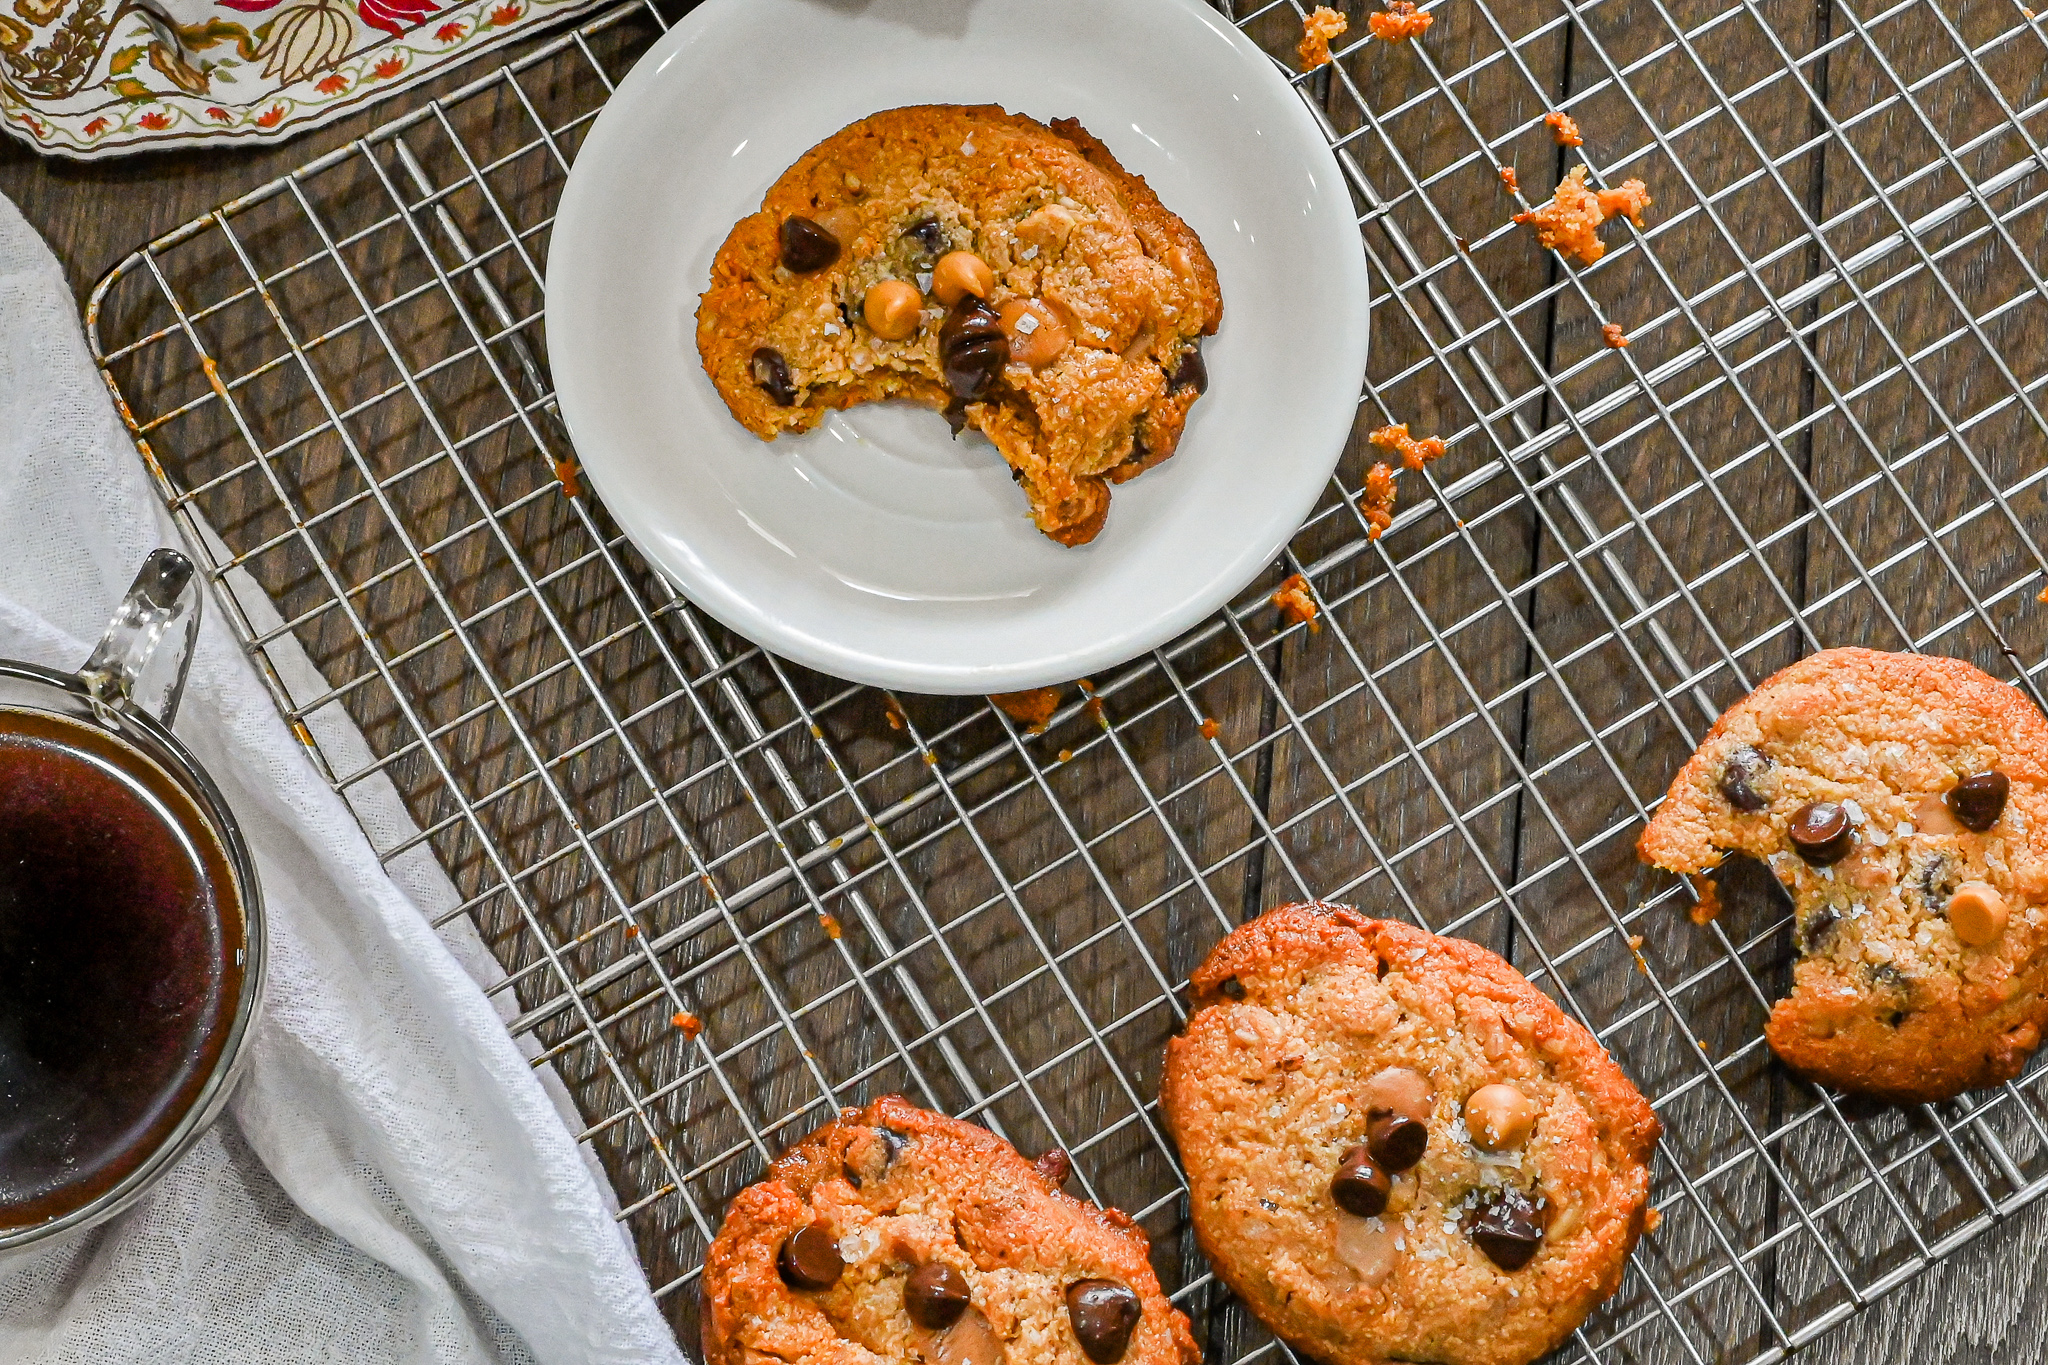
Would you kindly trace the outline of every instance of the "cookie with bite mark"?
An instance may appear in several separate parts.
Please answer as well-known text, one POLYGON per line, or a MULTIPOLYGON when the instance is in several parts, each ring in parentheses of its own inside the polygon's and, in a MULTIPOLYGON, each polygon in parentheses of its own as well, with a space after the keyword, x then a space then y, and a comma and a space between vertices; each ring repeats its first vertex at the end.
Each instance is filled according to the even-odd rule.
POLYGON ((1166 1054, 1160 1106, 1187 1170, 1193 1229, 1220 1276, 1275 1333, 1327 1365, 1375 1365, 1392 1359, 1458 1365, 1522 1365, 1552 1349, 1616 1288, 1647 1217, 1648 1165, 1662 1129, 1651 1108, 1591 1035, 1499 957, 1475 945, 1330 905, 1292 905, 1269 911, 1225 937, 1189 981, 1193 1014, 1166 1054))
POLYGON ((1075 120, 1045 125, 994 106, 932 106, 890 110, 856 122, 808 151, 771 186, 760 210, 737 223, 718 252, 696 319, 702 365, 735 418, 764 440, 813 428, 832 410, 893 397, 940 410, 955 428, 983 431, 1008 464, 1039 530, 1062 545, 1078 546, 1096 537, 1107 517, 1111 489, 1174 454, 1190 408, 1208 384, 1200 343, 1220 325, 1222 303, 1215 270, 1197 235, 1075 120))
POLYGON ((1064 1152, 1029 1161, 988 1131, 887 1096, 862 1109, 851 1109, 785 1151, 763 1179, 735 1197, 705 1259, 703 1341, 706 1365, 863 1365, 922 1360, 932 1365, 1200 1365, 1187 1319, 1168 1303, 1148 1262, 1149 1240, 1127 1215, 1067 1196, 1058 1187, 1069 1170, 1064 1152))
POLYGON ((1638 842, 1639 855, 1653 865, 1702 880, 1709 910, 1741 897, 1793 918, 1796 948, 1792 994, 1774 1004, 1765 1032, 1771 1048, 1795 1071, 1837 1087, 1897 1102, 1933 1102, 2017 1076, 2048 1022, 2048 720, 2023 695, 1958 659, 1845 648, 1822 651, 1779 671, 1720 717, 1678 776, 1638 842))

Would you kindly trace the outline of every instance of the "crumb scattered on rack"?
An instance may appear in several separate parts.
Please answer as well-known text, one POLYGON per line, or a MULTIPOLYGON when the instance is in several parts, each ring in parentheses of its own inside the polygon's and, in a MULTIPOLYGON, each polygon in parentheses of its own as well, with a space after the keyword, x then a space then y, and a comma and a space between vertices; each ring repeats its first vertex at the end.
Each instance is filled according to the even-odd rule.
POLYGON ((1642 210, 1653 203, 1642 181, 1631 178, 1614 190, 1595 190, 1586 184, 1588 169, 1584 164, 1574 167, 1557 187, 1551 200, 1535 209, 1514 215, 1513 222, 1531 226, 1543 247, 1576 256, 1588 266, 1602 257, 1607 249, 1596 233, 1600 225, 1611 218, 1625 216, 1640 228, 1642 210))
POLYGON ((1061 764, 1071 762, 1074 753, 1069 749, 1063 749, 1058 752, 1057 759, 1061 764))
POLYGON ((639 927, 633 924, 628 924, 624 931, 624 936, 629 939, 638 937, 640 932, 639 927))
POLYGON ((1579 126, 1571 116, 1560 111, 1553 111, 1545 115, 1544 123, 1551 129, 1555 142, 1560 146, 1581 146, 1583 142, 1579 126))
POLYGON ((1027 726, 1031 734, 1042 733, 1049 723, 1059 704, 1061 690, 1057 687, 1042 687, 1023 691, 989 695, 988 700, 1012 719, 1027 726))
POLYGON ((1694 924, 1704 926, 1718 917, 1720 907, 1715 882, 1710 878, 1699 877, 1688 879, 1694 887, 1698 898, 1696 904, 1689 909, 1688 916, 1694 924))
POLYGON ((841 938, 843 931, 841 924, 831 913, 820 913, 819 918, 820 924, 828 938, 836 941, 841 938))
POLYGON ((1309 585, 1304 575, 1296 573, 1285 580, 1269 600, 1281 611, 1283 627, 1306 623, 1312 633, 1321 629, 1316 620, 1319 610, 1309 590, 1309 585))
POLYGON ((1442 438, 1434 436, 1419 439, 1411 437, 1406 422, 1384 426, 1369 433, 1368 440, 1372 445, 1397 452, 1405 468, 1415 470, 1442 456, 1446 448, 1442 438))
POLYGON ((1387 0, 1385 12, 1368 15, 1368 25, 1374 37, 1389 43, 1403 41, 1421 36, 1433 22, 1433 15, 1419 10, 1411 0, 1387 0))
POLYGON ((1375 462, 1366 476, 1364 491, 1360 500, 1360 509, 1367 523, 1368 539, 1377 540, 1391 524, 1396 496, 1396 474, 1392 467, 1383 462, 1375 462))
POLYGON ((1502 165, 1497 168, 1500 179, 1510 193, 1519 193, 1519 187, 1516 170, 1512 165, 1502 165))
POLYGON ((1343 15, 1325 6, 1319 6, 1303 18, 1304 35, 1298 47, 1298 52, 1305 71, 1312 71, 1333 61, 1329 43, 1348 29, 1348 23, 1343 15))
POLYGON ((702 1032, 702 1022, 697 1016, 686 1011, 679 1011, 671 1017, 671 1024, 682 1032, 687 1040, 693 1040, 702 1032))
POLYGON ((1616 323, 1602 324, 1601 331, 1603 339, 1606 346, 1612 349, 1619 349, 1626 348, 1631 342, 1620 325, 1616 323))
POLYGON ((565 460, 554 462, 554 473, 565 495, 573 498, 581 495, 580 483, 578 478, 579 468, 574 461, 565 460))
POLYGON ((1644 1220, 1644 1233, 1654 1233, 1661 1224, 1662 1220, 1661 1210, 1651 1207, 1646 1210, 1644 1220))
POLYGON ((1203 740, 1213 740, 1217 738, 1221 729, 1220 724, 1213 718, 1205 717, 1198 728, 1203 740))
POLYGON ((1651 976, 1652 974, 1641 950, 1645 940, 1643 935, 1629 935, 1626 941, 1634 959, 1637 968, 1644 976, 1651 976))

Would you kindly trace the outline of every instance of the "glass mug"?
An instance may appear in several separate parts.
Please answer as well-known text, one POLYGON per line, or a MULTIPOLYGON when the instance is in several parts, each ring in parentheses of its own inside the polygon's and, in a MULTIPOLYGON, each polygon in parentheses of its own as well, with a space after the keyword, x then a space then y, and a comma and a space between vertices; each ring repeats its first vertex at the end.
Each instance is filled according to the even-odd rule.
POLYGON ((96 1225, 131 1203, 185 1153, 218 1115, 233 1088, 260 1002, 265 966, 265 923, 253 861, 219 790, 170 731, 200 619, 202 585, 185 555, 163 548, 150 555, 91 656, 75 675, 0 659, 0 1251, 96 1225))

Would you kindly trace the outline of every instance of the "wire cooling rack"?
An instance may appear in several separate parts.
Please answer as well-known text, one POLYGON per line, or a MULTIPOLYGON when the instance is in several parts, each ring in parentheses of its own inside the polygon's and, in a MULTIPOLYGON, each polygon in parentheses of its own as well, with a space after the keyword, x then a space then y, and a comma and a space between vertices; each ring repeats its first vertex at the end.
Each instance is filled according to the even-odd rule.
POLYGON ((1365 41, 1358 7, 1334 68, 1294 72, 1302 8, 1287 0, 1232 13, 1318 112, 1351 180, 1379 290, 1355 448, 1280 564, 1202 628, 1078 690, 1038 735, 977 700, 878 695, 770 658, 697 613, 648 568, 583 492, 548 389, 540 285, 553 207, 580 140, 617 79, 683 6, 624 5, 135 253, 95 291, 92 342, 166 498, 203 545, 224 605, 327 779, 351 799, 388 778, 419 824, 386 858, 430 845, 507 974, 513 1029, 568 1083, 670 1320, 694 1343, 697 1265, 728 1197, 835 1107, 891 1090, 988 1124, 1027 1151, 1066 1146, 1086 1194, 1134 1212, 1214 1362, 1282 1353, 1214 1281, 1188 1233, 1180 1175, 1154 1107, 1162 1045, 1185 1014, 1184 975, 1231 925, 1269 905, 1320 894, 1490 944, 1583 1018, 1652 1099, 1669 1130, 1654 1167, 1660 1226, 1564 1358, 1649 1362, 1776 1359, 1979 1234, 2048 1184, 2041 1075, 1931 1109, 1865 1109, 1785 1078, 1760 1041, 1767 1004, 1790 981, 1786 923, 1691 921, 1689 889, 1632 858, 1643 818, 1718 709, 1800 653, 1843 642, 1965 656, 2040 698, 2048 312, 2043 261, 2048 47, 2039 21, 2003 1, 1443 0, 1419 44, 1365 41), (1542 252, 1509 218, 1583 159, 1601 184, 1640 176, 1656 206, 1591 268, 1542 252), (1392 419, 1447 438, 1450 455, 1401 481, 1399 518, 1374 542, 1357 507, 1370 429, 1392 419), (339 707, 363 729, 377 760, 337 771, 308 726, 339 707), (1267 597, 1289 573, 1306 575, 1321 618, 1286 628, 1267 597), (282 649, 310 657, 323 682, 287 687, 282 649), (1559 148, 1542 118, 1572 114, 1585 146, 1559 148))

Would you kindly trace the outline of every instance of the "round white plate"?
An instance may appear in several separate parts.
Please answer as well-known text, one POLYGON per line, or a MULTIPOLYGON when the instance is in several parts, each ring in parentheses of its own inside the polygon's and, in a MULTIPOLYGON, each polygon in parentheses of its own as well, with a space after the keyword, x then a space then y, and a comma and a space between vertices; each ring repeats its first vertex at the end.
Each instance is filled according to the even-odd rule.
POLYGON ((547 347, 564 417, 590 482, 632 542, 696 605, 778 655, 853 681, 923 693, 974 694, 1057 683, 1113 666, 1172 638, 1222 606, 1277 554, 1324 488, 1352 425, 1367 350, 1367 281, 1350 199, 1334 157, 1299 98, 1251 43, 1198 0, 708 0, 661 39, 618 88, 577 155, 552 234, 546 282, 547 347), (1037 533, 998 453, 978 432, 952 440, 939 413, 895 403, 853 409, 805 435, 763 444, 734 421, 699 365, 693 317, 717 247, 789 164, 839 128, 878 110, 920 103, 995 103, 1044 121, 1074 115, 1198 232, 1216 263, 1225 304, 1221 331, 1204 346, 1211 380, 1172 459, 1115 490, 1106 526, 1091 545, 1067 550, 1037 533))

